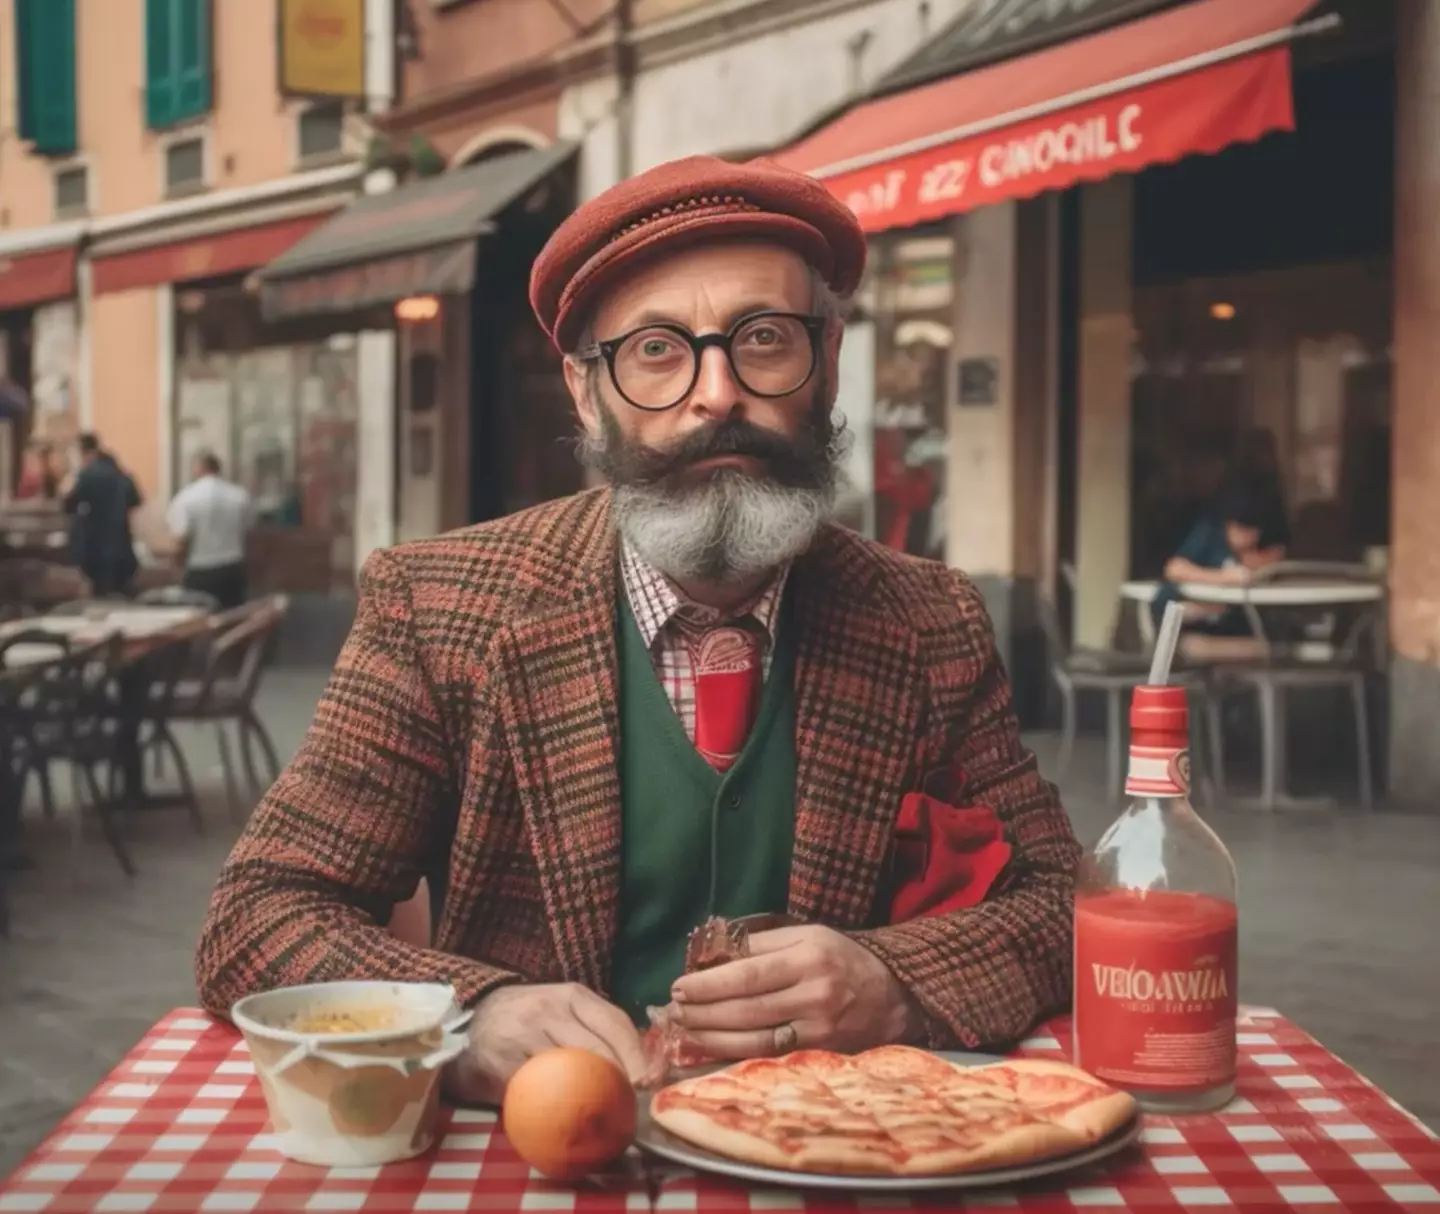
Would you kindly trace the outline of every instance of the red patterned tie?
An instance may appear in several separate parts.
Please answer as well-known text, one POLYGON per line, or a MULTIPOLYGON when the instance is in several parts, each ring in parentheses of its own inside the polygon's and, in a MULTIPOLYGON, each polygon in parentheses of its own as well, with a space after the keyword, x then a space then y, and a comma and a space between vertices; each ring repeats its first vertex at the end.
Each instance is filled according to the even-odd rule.
POLYGON ((759 702, 762 674, 758 638, 744 627, 727 625, 709 629, 688 639, 696 683, 696 717, 695 746, 700 753, 717 771, 725 772, 731 767, 744 747, 759 702))

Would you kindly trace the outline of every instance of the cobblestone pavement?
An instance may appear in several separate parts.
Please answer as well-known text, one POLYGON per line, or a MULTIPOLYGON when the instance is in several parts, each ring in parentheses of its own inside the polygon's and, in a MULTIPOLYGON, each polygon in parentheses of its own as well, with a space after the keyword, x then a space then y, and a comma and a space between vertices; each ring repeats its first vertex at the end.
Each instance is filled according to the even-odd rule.
MULTIPOLYGON (((182 812, 145 814, 130 827, 140 877, 131 883, 122 876, 93 826, 74 849, 66 818, 47 824, 31 811, 26 823, 40 867, 12 882, 13 935, 0 944, 0 1171, 4 1176, 167 1009, 193 1003, 192 947, 213 881, 237 830, 226 815, 214 742, 204 730, 187 730, 183 741, 205 790, 205 833, 197 836, 182 812)), ((1440 1128, 1440 1051, 1435 1008, 1440 1007, 1440 966, 1433 936, 1440 913, 1440 816, 1366 815, 1343 806, 1336 811, 1265 816, 1233 810, 1207 815, 1235 854, 1242 880, 1242 999, 1279 1008, 1436 1128, 1440 1128)), ((285 757, 297 746, 323 684, 323 672, 278 669, 269 674, 261 706, 285 757)), ((1065 800, 1084 842, 1096 838, 1116 809, 1098 794, 1102 764, 1097 746, 1081 750, 1065 800)), ((1053 740, 1034 739, 1044 769, 1052 763, 1053 740)))

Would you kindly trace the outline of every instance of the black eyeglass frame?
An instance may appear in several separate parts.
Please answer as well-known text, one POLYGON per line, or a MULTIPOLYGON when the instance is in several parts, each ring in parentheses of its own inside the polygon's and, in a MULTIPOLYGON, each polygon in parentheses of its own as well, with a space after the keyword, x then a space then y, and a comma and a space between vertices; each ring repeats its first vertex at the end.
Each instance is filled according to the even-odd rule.
POLYGON ((677 407, 690 395, 698 382, 704 351, 713 346, 722 350, 736 382, 752 395, 765 399, 777 399, 797 393, 811 381, 819 364, 823 338, 828 322, 825 317, 777 310, 766 310, 739 317, 725 333, 715 332, 697 335, 680 325, 666 322, 658 322, 642 325, 610 339, 594 342, 574 352, 572 357, 581 362, 605 361, 613 387, 631 407, 648 412, 665 412, 677 407), (779 393, 758 392, 748 384, 736 366, 732 351, 733 339, 743 327, 767 318, 797 321, 804 327, 810 340, 811 360, 809 369, 795 386, 779 393), (621 387, 615 365, 616 356, 625 343, 638 334, 655 330, 673 334, 689 345, 693 355, 692 377, 684 390, 669 404, 657 406, 638 404, 621 387))

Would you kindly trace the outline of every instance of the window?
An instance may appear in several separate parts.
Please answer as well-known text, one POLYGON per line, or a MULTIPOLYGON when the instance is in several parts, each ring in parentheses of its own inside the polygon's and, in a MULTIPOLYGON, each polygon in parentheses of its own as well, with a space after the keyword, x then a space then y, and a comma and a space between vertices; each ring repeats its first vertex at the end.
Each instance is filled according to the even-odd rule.
POLYGON ((70 155, 78 147, 75 0, 16 0, 16 68, 19 134, 31 143, 35 152, 46 155, 70 155))
POLYGON ((57 170, 54 179, 55 214, 57 219, 67 219, 87 216, 89 211, 88 166, 78 165, 57 170))
POLYGON ((207 186, 207 176, 205 170, 205 142, 202 136, 173 141, 165 149, 165 188, 168 196, 182 195, 202 190, 207 186))
POLYGON ((341 154, 344 148, 344 105, 338 101, 316 103, 300 112, 298 119, 298 158, 302 162, 331 157, 341 154))
POLYGON ((211 30, 211 0, 146 0, 146 102, 147 124, 153 130, 164 129, 206 114, 211 109, 213 90, 211 30))

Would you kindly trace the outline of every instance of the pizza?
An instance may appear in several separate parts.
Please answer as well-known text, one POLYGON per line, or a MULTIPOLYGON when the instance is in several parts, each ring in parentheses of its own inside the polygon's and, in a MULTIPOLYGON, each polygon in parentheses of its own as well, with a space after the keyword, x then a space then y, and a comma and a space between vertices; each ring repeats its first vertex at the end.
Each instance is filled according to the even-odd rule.
POLYGON ((1137 1110, 1133 1098, 1069 1064, 1040 1060, 1016 1060, 975 1067, 960 1066, 932 1053, 904 1046, 885 1046, 852 1056, 821 1050, 800 1050, 779 1058, 750 1060, 672 1084, 655 1093, 651 1105, 652 1121, 676 1137, 729 1159, 786 1171, 897 1176, 945 1175, 1017 1165, 1072 1153, 1101 1141, 1131 1120, 1137 1110))

